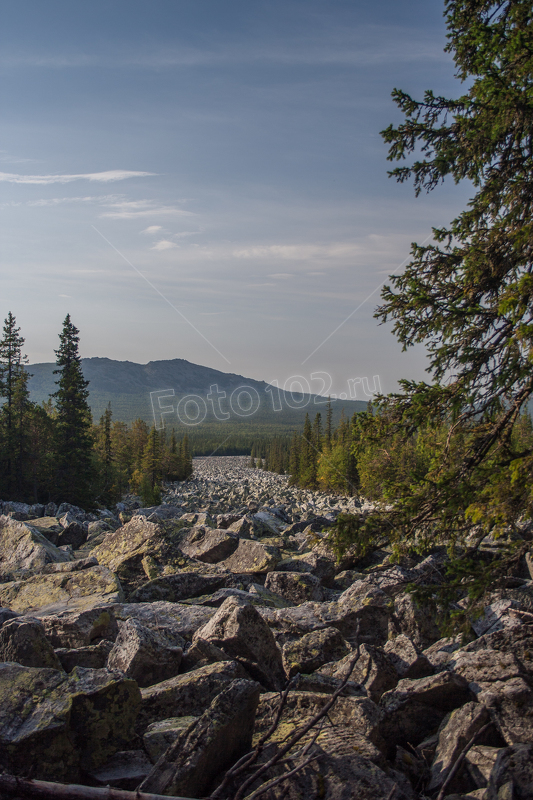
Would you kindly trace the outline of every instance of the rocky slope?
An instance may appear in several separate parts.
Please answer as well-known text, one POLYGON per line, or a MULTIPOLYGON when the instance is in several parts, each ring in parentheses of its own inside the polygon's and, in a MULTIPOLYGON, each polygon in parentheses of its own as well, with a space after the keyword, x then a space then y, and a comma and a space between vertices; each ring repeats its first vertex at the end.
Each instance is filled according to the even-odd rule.
POLYGON ((406 589, 410 583, 441 581, 446 556, 439 550, 397 565, 383 549, 360 563, 337 564, 328 541, 328 529, 341 510, 364 511, 354 499, 328 496, 289 487, 285 477, 248 469, 246 457, 197 459, 193 481, 168 487, 162 506, 146 509, 133 499, 93 515, 71 506, 31 506, 2 502, 0 527, 0 768, 12 775, 194 798, 210 796, 231 766, 271 731, 253 762, 222 789, 218 798, 254 797, 263 783, 292 773, 260 794, 267 800, 306 798, 409 800, 428 797, 533 798, 533 585, 529 558, 507 588, 496 591, 466 637, 442 638, 431 610, 418 607, 406 589), (282 702, 279 724, 271 726, 282 702), (291 690, 281 699, 289 678, 291 690))

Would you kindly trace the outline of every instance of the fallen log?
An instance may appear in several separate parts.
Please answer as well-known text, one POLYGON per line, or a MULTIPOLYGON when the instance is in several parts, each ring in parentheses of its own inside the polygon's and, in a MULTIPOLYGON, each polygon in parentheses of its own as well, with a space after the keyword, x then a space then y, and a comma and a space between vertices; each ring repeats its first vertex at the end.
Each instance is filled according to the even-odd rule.
POLYGON ((172 797, 155 794, 150 794, 124 790, 108 787, 91 787, 74 784, 62 784, 37 780, 28 780, 10 775, 2 774, 0 778, 0 797, 29 798, 33 800, 53 800, 59 798, 59 800, 195 800, 194 798, 172 797))

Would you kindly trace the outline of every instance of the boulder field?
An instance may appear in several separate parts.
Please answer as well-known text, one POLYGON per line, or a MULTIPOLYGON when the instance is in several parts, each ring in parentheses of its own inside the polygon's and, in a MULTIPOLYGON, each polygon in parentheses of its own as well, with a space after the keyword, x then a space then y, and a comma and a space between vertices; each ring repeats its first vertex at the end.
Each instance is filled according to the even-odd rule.
POLYGON ((246 457, 195 458, 193 479, 166 487, 162 505, 143 509, 138 498, 128 497, 114 509, 91 514, 68 504, 29 505, 3 501, 0 509, 0 772, 21 777, 192 798, 209 797, 236 761, 261 742, 253 763, 224 784, 218 800, 255 796, 261 786, 264 800, 414 800, 425 798, 523 800, 533 797, 533 586, 530 556, 504 587, 495 591, 465 634, 443 638, 433 610, 419 606, 409 591, 410 584, 441 581, 447 556, 441 548, 394 564, 388 549, 338 563, 329 540, 329 529, 340 512, 363 513, 367 507, 357 499, 315 493, 289 486, 287 477, 248 468, 246 457))

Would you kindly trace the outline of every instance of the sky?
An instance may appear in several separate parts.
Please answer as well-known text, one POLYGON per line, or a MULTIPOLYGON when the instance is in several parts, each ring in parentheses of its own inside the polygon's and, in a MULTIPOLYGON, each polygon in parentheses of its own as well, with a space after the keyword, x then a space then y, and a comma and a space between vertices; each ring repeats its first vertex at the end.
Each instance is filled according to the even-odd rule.
POLYGON ((0 34, 1 105, 0 134, 0 314, 14 313, 31 363, 52 361, 66 313, 80 330, 80 354, 139 362, 177 358, 295 389, 294 381, 316 393, 365 397, 363 378, 385 392, 395 391, 400 378, 426 379, 427 358, 421 346, 404 353, 387 326, 373 319, 382 284, 409 261, 410 242, 427 242, 432 226, 444 226, 466 206, 469 187, 446 185, 416 199, 412 187, 388 178, 387 148, 379 132, 402 118, 390 96, 395 86, 420 98, 425 88, 455 98, 461 91, 450 55, 445 53, 445 25, 441 0, 225 0, 20 0, 3 6, 0 34))

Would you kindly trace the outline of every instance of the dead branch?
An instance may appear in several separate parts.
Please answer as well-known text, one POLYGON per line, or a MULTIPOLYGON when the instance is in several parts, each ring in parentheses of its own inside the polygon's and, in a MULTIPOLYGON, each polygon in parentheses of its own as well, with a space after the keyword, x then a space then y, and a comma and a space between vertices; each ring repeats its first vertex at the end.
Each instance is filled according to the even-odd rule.
POLYGON ((241 774, 255 762, 261 753, 265 744, 277 728, 290 691, 294 684, 297 676, 294 676, 287 684, 280 698, 280 702, 272 724, 268 730, 258 742, 254 750, 243 756, 226 773, 222 782, 213 793, 209 796, 208 800, 217 800, 230 781, 231 780, 241 774))
MULTIPOLYGON (((249 778, 245 780, 236 793, 233 800, 243 800, 246 790, 257 780, 280 761, 294 746, 299 741, 319 722, 327 715, 347 684, 360 655, 359 629, 360 624, 358 620, 355 636, 357 642, 355 655, 351 660, 345 677, 342 682, 322 709, 313 717, 299 730, 297 730, 284 746, 267 762, 256 770, 249 778)), ((277 715, 278 723, 280 715, 277 715)), ((301 769, 302 765, 295 769, 301 769)))
POLYGON ((35 780, 28 780, 9 775, 4 774, 0 776, 0 797, 22 797, 34 800, 81 800, 194 800, 193 798, 171 797, 155 794, 142 793, 135 791, 129 791, 108 787, 91 787, 74 784, 64 784, 35 780))
POLYGON ((446 791, 451 782, 457 773, 470 749, 485 731, 491 726, 492 722, 489 722, 474 734, 457 758, 453 766, 445 780, 438 795, 437 800, 441 800, 445 797, 446 791))
POLYGON ((246 797, 245 800, 255 800, 267 791, 303 769, 306 766, 320 758, 320 754, 318 754, 308 758, 303 762, 287 773, 275 779, 273 779, 262 786, 246 797))

